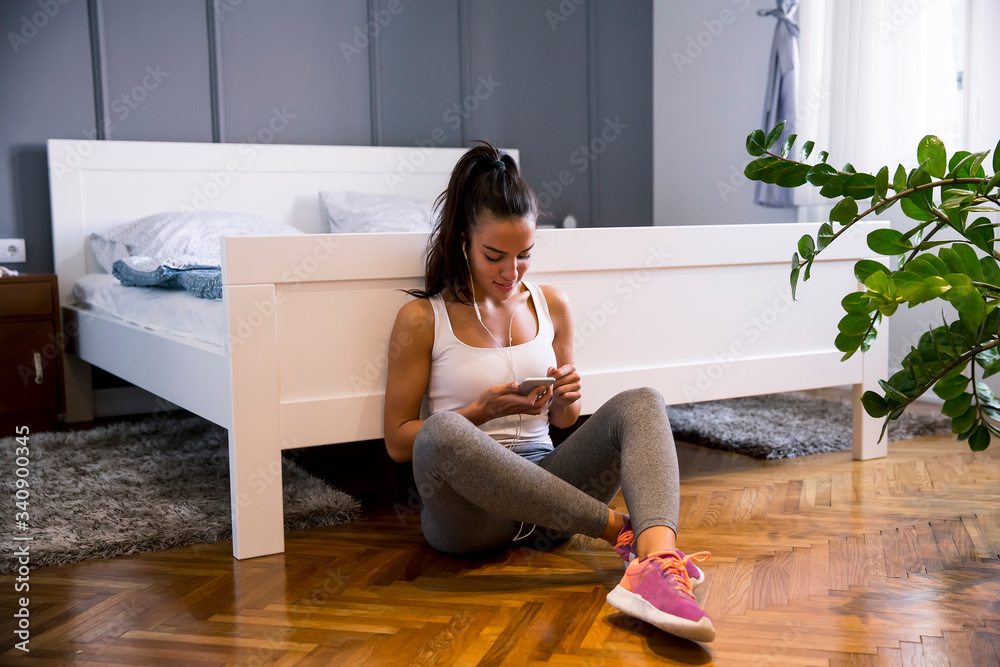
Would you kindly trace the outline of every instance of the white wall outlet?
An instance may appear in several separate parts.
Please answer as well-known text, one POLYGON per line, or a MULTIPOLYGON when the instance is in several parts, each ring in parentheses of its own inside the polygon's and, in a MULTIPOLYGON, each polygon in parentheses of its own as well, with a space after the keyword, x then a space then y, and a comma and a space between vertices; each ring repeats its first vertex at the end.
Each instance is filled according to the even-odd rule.
POLYGON ((0 264, 9 263, 22 263, 26 262, 25 239, 0 239, 0 264))

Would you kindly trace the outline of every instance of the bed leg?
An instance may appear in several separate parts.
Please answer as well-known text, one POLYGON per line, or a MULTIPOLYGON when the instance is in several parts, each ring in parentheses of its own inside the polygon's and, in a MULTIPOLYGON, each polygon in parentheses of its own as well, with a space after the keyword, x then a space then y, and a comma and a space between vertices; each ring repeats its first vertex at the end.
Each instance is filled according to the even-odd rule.
POLYGON ((94 413, 91 365, 78 357, 79 331, 78 312, 65 308, 62 312, 65 343, 63 358, 65 405, 64 422, 69 423, 93 421, 94 413))
POLYGON ((888 434, 879 443, 878 439, 885 418, 874 418, 868 415, 861 404, 861 397, 865 391, 883 392, 877 381, 888 378, 888 328, 884 326, 869 350, 862 355, 863 370, 861 383, 853 384, 853 444, 852 451, 854 460, 864 460, 885 457, 887 453, 888 434))
POLYGON ((91 365, 72 354, 66 353, 64 357, 64 385, 66 406, 63 421, 69 423, 93 421, 94 416, 93 393, 91 381, 91 365))
POLYGON ((231 336, 229 342, 233 416, 229 434, 229 453, 234 557, 242 559, 284 552, 284 538, 282 481, 278 389, 274 285, 226 286, 225 291, 231 336), (246 329, 239 329, 241 321, 246 329))

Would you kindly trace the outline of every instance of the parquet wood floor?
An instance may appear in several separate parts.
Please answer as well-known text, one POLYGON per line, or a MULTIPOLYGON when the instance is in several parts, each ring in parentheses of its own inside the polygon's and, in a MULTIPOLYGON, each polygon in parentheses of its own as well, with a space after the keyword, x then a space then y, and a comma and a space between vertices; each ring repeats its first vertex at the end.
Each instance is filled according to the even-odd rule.
POLYGON ((717 640, 705 645, 678 639, 616 612, 604 599, 622 576, 621 560, 605 544, 578 537, 544 552, 518 548, 478 559, 457 559, 439 555, 422 542, 418 515, 404 510, 406 489, 366 508, 367 519, 343 526, 288 533, 286 554, 239 562, 231 559, 229 542, 37 570, 31 574, 31 654, 13 650, 13 576, 0 576, 0 663, 12 665, 114 664, 131 665, 577 665, 950 665, 954 667, 1000 666, 1000 443, 978 455, 948 438, 925 438, 890 444, 887 459, 855 463, 845 451, 769 463, 679 443, 682 470, 681 549, 712 551, 698 598, 716 622, 717 640))

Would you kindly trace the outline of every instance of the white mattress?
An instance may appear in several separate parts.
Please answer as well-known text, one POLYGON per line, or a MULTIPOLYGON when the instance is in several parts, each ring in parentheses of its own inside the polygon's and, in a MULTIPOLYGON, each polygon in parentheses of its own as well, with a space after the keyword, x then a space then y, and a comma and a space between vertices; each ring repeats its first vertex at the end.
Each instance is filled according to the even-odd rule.
POLYGON ((125 287, 112 274, 94 273, 85 276, 75 284, 72 290, 72 297, 77 305, 85 306, 95 311, 110 315, 155 331, 166 332, 182 338, 189 338, 220 347, 224 345, 226 330, 226 312, 223 302, 195 297, 186 291, 143 287, 125 287))

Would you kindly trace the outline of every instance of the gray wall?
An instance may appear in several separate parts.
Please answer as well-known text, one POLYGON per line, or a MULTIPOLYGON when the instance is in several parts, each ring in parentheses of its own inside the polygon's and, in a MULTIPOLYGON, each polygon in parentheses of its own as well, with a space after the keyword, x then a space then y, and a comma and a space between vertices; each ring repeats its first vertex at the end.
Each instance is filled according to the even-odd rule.
POLYGON ((526 174, 555 221, 570 213, 584 226, 651 225, 653 194, 652 0, 424 0, 286 0, 2 0, 0 22, 6 41, 0 52, 0 237, 25 237, 29 262, 11 266, 22 271, 52 271, 51 230, 44 142, 49 138, 378 145, 466 145, 478 137, 521 150, 526 174))
POLYGON ((756 16, 756 9, 774 9, 774 0, 704 0, 697 2, 670 0, 655 3, 654 30, 654 217, 656 225, 670 225, 795 222, 795 209, 761 208, 753 204, 754 183, 748 183, 741 173, 750 159, 745 150, 746 136, 761 124, 768 60, 776 19, 756 16))

